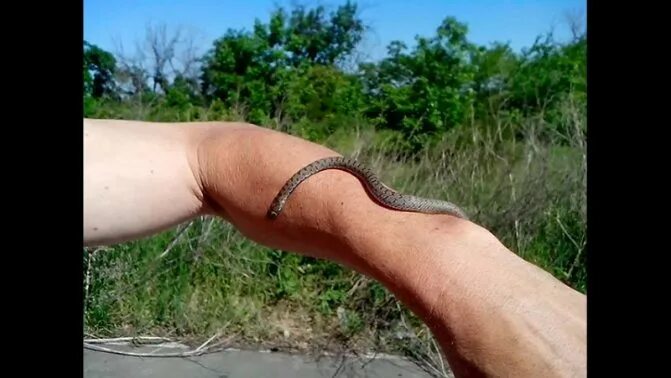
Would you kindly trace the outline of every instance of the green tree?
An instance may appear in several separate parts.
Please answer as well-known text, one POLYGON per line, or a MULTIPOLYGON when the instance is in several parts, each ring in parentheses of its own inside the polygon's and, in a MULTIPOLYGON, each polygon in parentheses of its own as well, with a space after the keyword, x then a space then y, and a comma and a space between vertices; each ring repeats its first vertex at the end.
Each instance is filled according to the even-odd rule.
POLYGON ((105 98, 116 97, 116 88, 114 80, 114 75, 116 67, 116 60, 112 54, 84 40, 83 43, 83 95, 84 115, 89 116, 93 114, 99 102, 105 98))
POLYGON ((557 43, 550 33, 543 38, 538 38, 532 47, 523 51, 518 68, 514 72, 511 84, 511 92, 512 96, 510 106, 521 109, 527 112, 549 109, 566 95, 572 93, 582 100, 586 100, 586 50, 587 46, 585 36, 580 36, 576 39, 566 44, 557 43))
POLYGON ((510 95, 510 89, 512 76, 520 63, 517 56, 508 44, 498 43, 494 43, 488 48, 481 46, 473 56, 474 76, 473 88, 476 95, 475 104, 477 115, 479 117, 485 117, 490 114, 495 114, 503 106, 510 95))
POLYGON ((401 131, 406 138, 417 148, 426 143, 431 137, 446 131, 462 122, 474 99, 473 82, 475 72, 471 61, 477 50, 466 38, 467 26, 448 16, 437 29, 435 37, 430 38, 416 37, 417 45, 410 53, 404 52, 408 49, 402 42, 394 41, 388 46, 389 56, 376 65, 362 65, 362 77, 370 105, 366 113, 376 121, 379 126, 401 131))
POLYGON ((178 74, 170 85, 166 85, 166 102, 167 106, 180 110, 184 110, 194 105, 201 105, 201 97, 199 96, 197 83, 193 80, 178 74))
MULTIPOLYGON (((365 28, 362 20, 357 17, 357 5, 350 2, 348 2, 329 15, 329 19, 326 18, 326 10, 322 5, 312 9, 307 9, 303 6, 296 7, 289 18, 285 33, 281 34, 286 38, 283 42, 286 50, 290 55, 290 60, 293 66, 298 66, 306 62, 313 64, 332 65, 352 52, 362 39, 365 28)), ((284 14, 284 10, 280 9, 278 14, 284 14)), ((285 19, 286 15, 280 18, 285 19)))
POLYGON ((280 7, 271 14, 268 24, 256 21, 253 31, 230 30, 221 38, 215 41, 213 48, 205 55, 201 79, 203 92, 209 100, 218 99, 231 107, 247 107, 249 121, 258 122, 264 117, 287 110, 282 107, 291 106, 290 112, 294 117, 309 116, 320 118, 322 113, 334 107, 325 103, 324 94, 334 85, 333 69, 312 69, 313 66, 333 67, 349 55, 362 38, 364 29, 362 21, 356 17, 356 5, 348 3, 339 7, 327 18, 325 8, 321 6, 311 9, 300 6, 295 8, 290 14, 280 7), (318 84, 312 84, 309 89, 297 91, 297 81, 303 81, 302 75, 307 73, 313 78, 321 73, 327 76, 315 80, 318 84), (307 107, 285 105, 299 101, 294 97, 298 95, 303 103, 313 103, 307 107), (315 98, 305 99, 311 89, 315 98), (308 115, 307 108, 312 109, 308 115))
POLYGON ((106 95, 113 95, 115 90, 114 80, 114 76, 116 65, 116 60, 112 54, 83 40, 84 49, 83 60, 84 94, 89 95, 93 98, 98 99, 106 95))

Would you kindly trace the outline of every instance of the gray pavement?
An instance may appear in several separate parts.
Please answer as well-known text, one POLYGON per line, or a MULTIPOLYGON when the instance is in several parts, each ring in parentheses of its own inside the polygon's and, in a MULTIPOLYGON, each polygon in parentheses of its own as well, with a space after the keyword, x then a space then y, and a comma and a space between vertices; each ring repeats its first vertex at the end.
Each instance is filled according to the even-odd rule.
MULTIPOLYGON (((84 378, 153 377, 172 378, 183 377, 206 378, 271 377, 275 378, 360 377, 390 377, 423 378, 431 376, 408 360, 393 356, 346 357, 340 356, 325 356, 317 357, 271 352, 238 350, 234 349, 192 357, 174 357, 166 358, 126 356, 84 349, 84 378)), ((112 349, 144 353, 155 351, 156 347, 148 346, 138 347, 116 346, 105 346, 112 349)), ((181 352, 181 349, 162 348, 160 353, 181 352)))

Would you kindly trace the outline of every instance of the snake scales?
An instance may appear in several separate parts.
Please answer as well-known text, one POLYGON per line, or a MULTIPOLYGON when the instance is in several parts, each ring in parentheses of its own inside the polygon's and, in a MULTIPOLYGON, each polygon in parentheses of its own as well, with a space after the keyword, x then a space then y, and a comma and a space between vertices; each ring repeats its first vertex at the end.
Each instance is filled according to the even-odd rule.
POLYGON ((351 173, 361 180, 370 194, 381 204, 395 210, 435 214, 449 214, 465 219, 469 219, 464 211, 450 202, 413 196, 399 193, 391 189, 382 183, 374 172, 357 161, 343 157, 327 157, 316 161, 304 167, 292 176, 285 184, 274 199, 267 213, 270 220, 278 217, 292 192, 304 181, 316 173, 329 169, 338 169, 351 173))

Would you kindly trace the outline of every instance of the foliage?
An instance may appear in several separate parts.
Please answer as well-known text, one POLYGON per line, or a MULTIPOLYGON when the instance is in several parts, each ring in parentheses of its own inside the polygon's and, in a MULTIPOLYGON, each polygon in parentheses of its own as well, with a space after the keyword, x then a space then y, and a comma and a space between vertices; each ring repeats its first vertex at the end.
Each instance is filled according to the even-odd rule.
MULTIPOLYGON (((543 115, 553 129, 544 134, 562 133, 567 126, 558 122, 560 105, 568 100, 584 106, 586 99, 586 36, 576 32, 573 40, 564 44, 557 43, 550 34, 538 38, 530 48, 516 54, 507 44, 494 43, 489 46, 479 46, 469 41, 467 26, 452 17, 446 17, 431 37, 418 36, 412 49, 399 40, 389 43, 387 57, 377 62, 361 62, 355 71, 345 71, 340 64, 353 56, 367 28, 357 14, 357 5, 349 2, 328 13, 324 6, 309 8, 297 6, 290 10, 279 7, 271 13, 267 23, 257 19, 252 30, 228 30, 198 61, 202 63, 199 75, 177 75, 169 83, 162 73, 160 90, 147 84, 156 74, 134 64, 117 67, 111 54, 85 42, 84 71, 85 101, 113 102, 124 93, 133 93, 123 101, 136 107, 168 109, 179 114, 200 114, 196 109, 222 105, 247 121, 259 124, 275 123, 311 140, 322 140, 353 119, 363 119, 380 130, 388 130, 399 133, 407 152, 415 152, 435 143, 448 131, 478 120, 488 120, 502 112, 522 116, 543 115), (122 83, 130 81, 135 90, 121 93, 122 83)), ((94 114, 93 107, 87 107, 86 115, 94 114)), ((118 106, 111 104, 103 112, 118 106)), ((141 111, 145 116, 153 112, 141 111)))
POLYGON ((340 72, 334 69, 334 65, 351 53, 361 39, 364 28, 361 21, 356 18, 356 5, 348 3, 340 7, 326 19, 324 6, 308 10, 299 6, 289 14, 281 7, 271 14, 270 22, 266 24, 256 20, 253 32, 230 30, 221 38, 215 41, 213 48, 205 55, 202 76, 202 91, 208 99, 221 99, 228 107, 241 106, 246 108, 249 121, 259 123, 267 116, 285 112, 284 104, 289 107, 288 114, 297 119, 303 116, 313 119, 322 118, 324 113, 334 110, 324 95, 337 86, 340 72), (312 79, 308 89, 300 89, 306 79, 312 79), (298 110, 296 104, 304 101, 310 104, 298 110))

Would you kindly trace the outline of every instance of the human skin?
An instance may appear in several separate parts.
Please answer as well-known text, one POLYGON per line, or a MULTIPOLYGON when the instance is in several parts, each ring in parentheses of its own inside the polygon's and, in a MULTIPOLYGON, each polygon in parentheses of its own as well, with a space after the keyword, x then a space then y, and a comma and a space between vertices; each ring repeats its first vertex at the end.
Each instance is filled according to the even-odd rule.
POLYGON ((359 180, 351 174, 337 170, 323 171, 302 183, 291 196, 280 216, 273 221, 265 217, 268 207, 283 184, 300 168, 320 158, 340 155, 325 147, 282 133, 244 123, 159 123, 84 119, 84 242, 85 246, 108 245, 149 236, 201 215, 214 215, 224 218, 250 239, 266 246, 338 262, 378 280, 427 324, 439 342, 456 376, 574 377, 586 375, 586 297, 510 251, 491 233, 475 223, 447 215, 433 215, 389 210, 372 200, 359 180))

